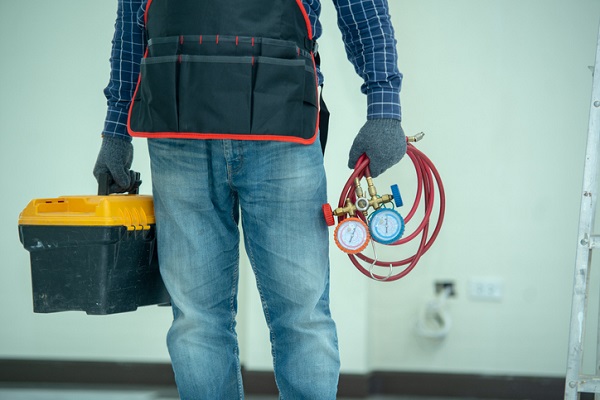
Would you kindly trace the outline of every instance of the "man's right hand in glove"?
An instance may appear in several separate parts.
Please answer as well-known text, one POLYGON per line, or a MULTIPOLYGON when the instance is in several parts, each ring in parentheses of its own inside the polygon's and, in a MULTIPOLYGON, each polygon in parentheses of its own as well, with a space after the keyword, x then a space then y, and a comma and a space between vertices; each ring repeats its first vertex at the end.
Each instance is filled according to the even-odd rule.
POLYGON ((116 137, 104 136, 102 143, 93 172, 98 182, 100 174, 107 173, 112 177, 112 182, 109 189, 111 193, 121 193, 128 192, 134 183, 132 178, 132 174, 130 170, 133 159, 133 146, 130 141, 116 137))

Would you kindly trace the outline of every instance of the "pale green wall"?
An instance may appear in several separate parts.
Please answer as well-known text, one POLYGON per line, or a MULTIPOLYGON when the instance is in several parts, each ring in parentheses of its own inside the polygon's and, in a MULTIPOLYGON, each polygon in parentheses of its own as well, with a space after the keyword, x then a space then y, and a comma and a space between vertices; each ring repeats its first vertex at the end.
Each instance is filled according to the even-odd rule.
MULTIPOLYGON (((369 281, 356 271, 345 256, 332 247, 332 309, 338 325, 344 372, 365 372, 373 369, 555 376, 564 375, 581 180, 591 85, 600 3, 590 0, 429 0, 409 1, 389 0, 399 44, 400 67, 405 76, 402 95, 405 131, 410 134, 425 130, 427 138, 417 146, 434 160, 445 181, 448 199, 446 223, 439 240, 413 273, 400 282, 383 284, 369 281), (453 324, 447 339, 436 342, 417 337, 414 332, 417 313, 433 296, 433 282, 442 279, 455 281, 458 295, 447 303, 453 324), (504 296, 501 302, 476 302, 467 297, 468 280, 474 277, 496 277, 504 280, 504 296)), ((0 211, 0 253, 3 257, 0 272, 0 358, 16 358, 139 361, 168 361, 164 338, 171 317, 168 309, 146 306, 135 313, 93 318, 82 313, 32 314, 28 253, 22 248, 17 235, 18 212, 33 198, 95 193, 95 182, 90 172, 99 147, 105 104, 102 92, 108 78, 108 58, 117 1, 63 0, 48 2, 26 0, 17 2, 0 1, 0 171, 3 199, 0 211)), ((352 137, 365 120, 365 100, 358 89, 361 82, 345 58, 332 4, 324 0, 322 20, 326 30, 320 45, 326 77, 325 97, 333 114, 327 160, 330 202, 335 203, 348 174, 346 159, 352 137)), ((270 369, 269 342, 251 275, 244 260, 240 305, 240 337, 243 361, 249 369, 270 369)), ((413 184, 411 166, 406 159, 375 182, 382 193, 396 181, 409 194, 413 184)), ((150 192, 147 151, 143 140, 135 140, 136 152, 134 167, 146 176, 142 192, 150 192)), ((597 296, 591 296, 592 309, 597 309, 597 296)))

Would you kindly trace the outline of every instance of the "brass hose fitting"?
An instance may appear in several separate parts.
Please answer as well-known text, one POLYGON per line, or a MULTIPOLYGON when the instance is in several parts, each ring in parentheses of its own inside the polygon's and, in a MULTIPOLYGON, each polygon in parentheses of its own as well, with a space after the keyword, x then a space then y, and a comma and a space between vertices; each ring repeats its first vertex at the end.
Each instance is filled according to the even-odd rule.
POLYGON ((408 142, 414 143, 419 141, 422 140, 425 135, 423 132, 420 132, 413 136, 408 136, 407 139, 408 142))

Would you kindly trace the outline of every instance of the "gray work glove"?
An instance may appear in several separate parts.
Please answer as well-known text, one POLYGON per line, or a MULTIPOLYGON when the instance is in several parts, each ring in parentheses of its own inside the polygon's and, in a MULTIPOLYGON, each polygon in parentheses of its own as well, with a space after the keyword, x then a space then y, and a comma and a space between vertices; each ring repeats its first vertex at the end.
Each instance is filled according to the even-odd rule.
POLYGON ((349 153, 348 167, 354 169, 356 163, 360 156, 365 152, 370 161, 369 165, 372 178, 376 177, 392 166, 399 162, 405 154, 407 149, 406 138, 400 120, 392 119, 373 119, 366 122, 355 138, 349 153))
POLYGON ((109 188, 110 193, 121 193, 129 191, 134 183, 131 169, 133 158, 133 146, 130 141, 116 137, 104 136, 102 143, 93 172, 94 175, 99 182, 100 174, 107 173, 112 177, 112 182, 109 188))

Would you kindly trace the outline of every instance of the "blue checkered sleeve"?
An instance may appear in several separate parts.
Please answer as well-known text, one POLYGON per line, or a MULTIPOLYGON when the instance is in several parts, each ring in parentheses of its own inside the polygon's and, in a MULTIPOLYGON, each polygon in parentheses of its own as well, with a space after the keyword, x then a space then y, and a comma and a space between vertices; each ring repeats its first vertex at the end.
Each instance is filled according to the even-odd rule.
POLYGON ((108 110, 102 135, 107 136, 116 136, 124 139, 131 140, 127 130, 128 109, 136 87, 140 68, 140 63, 144 50, 144 32, 139 20, 139 13, 142 0, 119 0, 110 62, 111 66, 110 81, 104 92, 107 99, 108 110))
POLYGON ((356 71, 365 81, 360 90, 367 95, 367 119, 373 119, 386 118, 401 119, 400 94, 402 75, 398 69, 398 60, 395 35, 390 19, 389 10, 387 0, 333 0, 338 12, 338 24, 341 30, 348 58, 354 66, 356 71))

